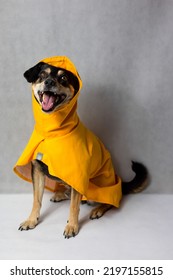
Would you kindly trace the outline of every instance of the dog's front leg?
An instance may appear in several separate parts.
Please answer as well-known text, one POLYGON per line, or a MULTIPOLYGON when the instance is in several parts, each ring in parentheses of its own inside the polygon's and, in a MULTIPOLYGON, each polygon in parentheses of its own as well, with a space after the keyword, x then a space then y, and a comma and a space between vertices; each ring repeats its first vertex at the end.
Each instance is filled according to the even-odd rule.
POLYGON ((76 191, 76 190, 72 188, 71 191, 71 196, 70 211, 69 218, 67 224, 65 228, 64 233, 65 238, 68 238, 76 236, 79 230, 78 218, 79 214, 81 198, 82 198, 81 194, 76 191))
POLYGON ((38 161, 37 160, 33 160, 32 163, 32 172, 33 190, 33 205, 31 213, 28 219, 25 221, 20 225, 19 230, 27 230, 35 228, 35 227, 38 223, 38 222, 40 215, 40 211, 42 203, 42 199, 44 190, 45 178, 44 174, 41 169, 41 167, 38 161))

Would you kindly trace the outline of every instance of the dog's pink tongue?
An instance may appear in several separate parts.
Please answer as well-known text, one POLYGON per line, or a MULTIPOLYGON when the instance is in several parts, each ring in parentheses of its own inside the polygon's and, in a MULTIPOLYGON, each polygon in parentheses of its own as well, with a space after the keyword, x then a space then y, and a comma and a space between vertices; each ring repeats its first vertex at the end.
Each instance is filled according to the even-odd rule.
POLYGON ((43 95, 42 108, 46 111, 50 110, 53 106, 55 101, 55 96, 46 94, 45 92, 43 95))

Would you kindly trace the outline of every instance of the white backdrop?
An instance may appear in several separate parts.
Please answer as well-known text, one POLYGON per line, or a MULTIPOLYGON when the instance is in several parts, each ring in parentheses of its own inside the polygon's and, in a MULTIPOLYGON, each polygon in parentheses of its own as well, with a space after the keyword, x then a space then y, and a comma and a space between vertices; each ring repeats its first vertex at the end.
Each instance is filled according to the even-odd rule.
POLYGON ((76 65, 83 82, 83 87, 79 102, 79 113, 83 122, 99 136, 111 151, 116 170, 123 179, 128 180, 133 176, 130 167, 130 159, 141 161, 147 166, 150 172, 152 181, 146 193, 173 193, 172 183, 173 179, 173 102, 172 94, 173 84, 173 31, 173 1, 169 0, 86 0, 49 0, 24 0, 1 0, 0 5, 0 58, 1 96, 0 125, 1 131, 0 150, 1 154, 0 167, 0 192, 29 192, 32 188, 30 184, 24 182, 13 174, 12 168, 29 139, 33 126, 33 120, 31 108, 31 93, 30 88, 22 76, 23 72, 43 58, 48 56, 59 55, 68 55, 76 65))

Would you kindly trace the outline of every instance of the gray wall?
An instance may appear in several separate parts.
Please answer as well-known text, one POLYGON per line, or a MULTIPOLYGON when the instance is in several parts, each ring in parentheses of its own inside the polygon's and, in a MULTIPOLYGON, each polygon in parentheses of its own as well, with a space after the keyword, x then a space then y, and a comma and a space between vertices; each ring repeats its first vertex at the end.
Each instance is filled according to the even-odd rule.
POLYGON ((30 136, 33 126, 33 119, 31 111, 31 94, 30 87, 23 78, 23 72, 44 57, 56 55, 68 55, 76 65, 83 81, 83 88, 79 102, 79 113, 84 123, 88 125, 104 142, 111 152, 118 173, 126 180, 132 178, 133 174, 130 168, 130 159, 141 161, 148 166, 152 180, 147 193, 173 193, 173 96, 173 50, 173 0, 63 0, 7 0, 0 0, 0 71, 1 83, 0 104, 1 108, 0 126, 1 130, 0 149, 1 153, 0 168, 0 192, 26 192, 32 189, 31 185, 18 178, 12 171, 13 166, 24 148, 30 136))

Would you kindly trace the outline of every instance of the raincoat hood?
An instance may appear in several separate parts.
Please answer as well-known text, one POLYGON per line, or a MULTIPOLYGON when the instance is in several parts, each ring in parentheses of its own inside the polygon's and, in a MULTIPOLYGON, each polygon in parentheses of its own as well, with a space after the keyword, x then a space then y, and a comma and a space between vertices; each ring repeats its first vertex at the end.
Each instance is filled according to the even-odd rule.
MULTIPOLYGON (((79 90, 68 104, 61 107, 55 111, 48 113, 43 112, 39 104, 32 93, 32 103, 35 122, 34 130, 26 147, 14 167, 14 171, 23 179, 31 182, 31 161, 35 159, 40 160, 48 166, 49 173, 54 176, 59 178, 82 194, 83 199, 92 200, 98 202, 110 204, 119 207, 119 203, 122 195, 121 186, 121 179, 115 174, 110 155, 108 151, 98 137, 95 136, 90 130, 86 128, 80 120, 77 113, 77 100, 82 86, 82 82, 74 64, 66 56, 55 56, 40 61, 58 68, 61 68, 71 72, 77 77, 79 84, 79 90)), ((45 183, 45 187, 52 191, 56 191, 61 187, 56 181, 46 177, 45 183)))
POLYGON ((74 65, 70 60, 70 59, 64 56, 56 56, 54 57, 46 58, 40 61, 55 67, 60 68, 61 68, 70 72, 75 76, 77 77, 79 85, 79 89, 78 91, 70 102, 66 105, 61 107, 57 110, 50 113, 47 113, 43 112, 39 104, 36 100, 34 96, 34 93, 32 91, 32 102, 34 118, 36 123, 36 128, 40 133, 44 133, 46 136, 47 132, 49 135, 55 131, 56 131, 56 134, 63 135, 67 134, 69 132, 78 124, 79 120, 76 110, 77 108, 77 100, 79 96, 81 88, 82 88, 82 82, 80 77, 75 66, 74 65))

